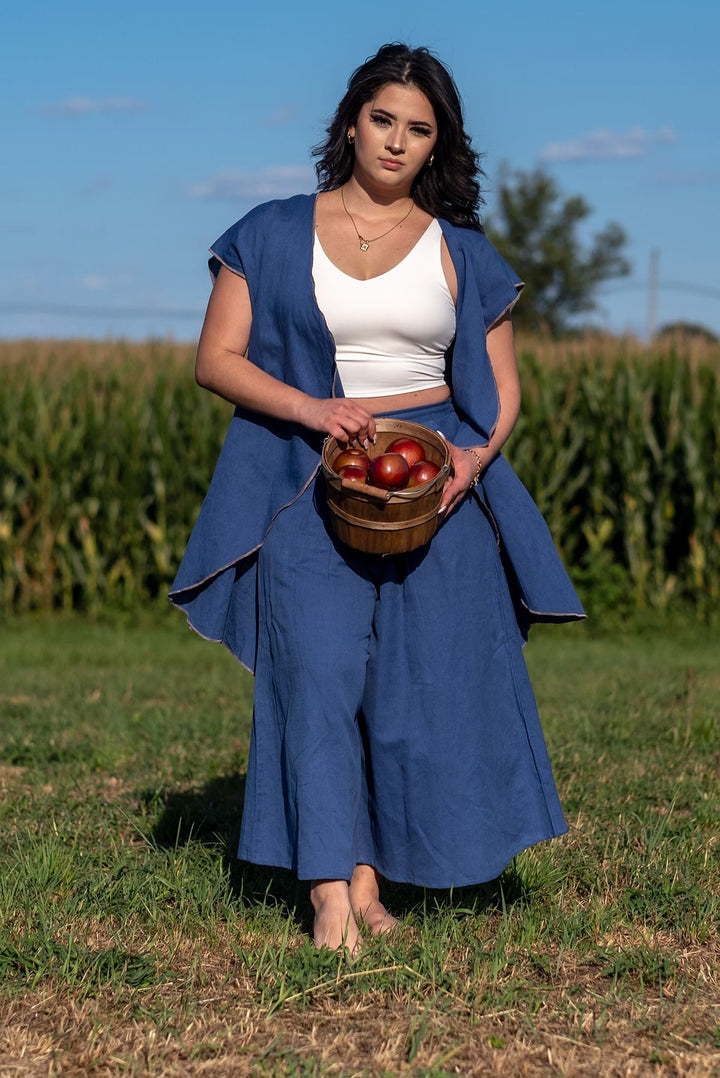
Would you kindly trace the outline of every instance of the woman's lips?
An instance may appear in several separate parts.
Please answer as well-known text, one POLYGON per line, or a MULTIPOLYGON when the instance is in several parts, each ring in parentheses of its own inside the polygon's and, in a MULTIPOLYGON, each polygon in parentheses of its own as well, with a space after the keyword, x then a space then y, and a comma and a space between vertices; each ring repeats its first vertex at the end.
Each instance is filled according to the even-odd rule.
POLYGON ((402 162, 390 159, 380 159, 382 166, 387 169, 394 171, 396 171, 403 167, 402 162))

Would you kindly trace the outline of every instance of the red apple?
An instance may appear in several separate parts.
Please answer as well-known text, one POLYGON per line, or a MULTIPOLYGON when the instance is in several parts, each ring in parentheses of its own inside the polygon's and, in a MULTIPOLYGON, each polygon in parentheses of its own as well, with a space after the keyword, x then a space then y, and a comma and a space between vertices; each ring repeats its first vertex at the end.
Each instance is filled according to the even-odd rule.
POLYGON ((436 477, 439 473, 440 469, 437 465, 430 461, 423 459, 412 466, 408 483, 409 487, 419 486, 428 483, 436 477))
POLYGON ((375 486, 389 490, 396 490, 404 488, 407 484, 409 476, 409 467, 404 457, 397 453, 385 453, 371 460, 368 478, 368 482, 375 486))
POLYGON ((353 464, 346 464, 336 469, 338 475, 347 480, 350 481, 364 484, 367 477, 367 471, 364 467, 353 464))
POLYGON ((339 474, 341 468, 350 465, 363 468, 366 476, 370 465, 370 459, 367 453, 362 449, 351 447, 341 452, 333 461, 333 470, 339 474))
POLYGON ((395 453, 399 454, 405 458, 410 468, 416 463, 422 460, 425 455, 425 451, 419 442, 412 438, 407 436, 403 436, 394 440, 385 450, 386 453, 395 453))

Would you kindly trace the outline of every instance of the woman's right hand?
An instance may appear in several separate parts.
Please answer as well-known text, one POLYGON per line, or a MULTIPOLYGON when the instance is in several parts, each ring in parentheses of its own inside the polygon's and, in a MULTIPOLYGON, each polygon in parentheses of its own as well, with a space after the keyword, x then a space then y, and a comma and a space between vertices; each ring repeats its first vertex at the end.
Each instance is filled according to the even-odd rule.
POLYGON ((237 405, 266 415, 299 423, 312 430, 331 435, 343 442, 358 442, 364 446, 375 440, 375 424, 372 414, 358 402, 347 398, 316 398, 279 380, 253 364, 246 356, 252 321, 252 311, 247 283, 242 277, 222 266, 212 291, 199 343, 196 361, 196 378, 199 384, 237 405))
POLYGON ((356 401, 346 398, 319 398, 307 397, 303 404, 299 418, 301 423, 311 429, 333 436, 340 442, 349 443, 357 442, 365 448, 375 440, 376 430, 374 418, 368 410, 356 401))

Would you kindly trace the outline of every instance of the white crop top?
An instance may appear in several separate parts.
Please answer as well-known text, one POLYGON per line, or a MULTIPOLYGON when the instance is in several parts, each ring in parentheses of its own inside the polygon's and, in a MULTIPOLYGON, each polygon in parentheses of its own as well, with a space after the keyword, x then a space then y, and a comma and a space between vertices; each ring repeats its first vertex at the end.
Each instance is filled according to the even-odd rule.
POLYGON ((455 335, 455 307, 444 274, 441 261, 442 229, 435 218, 404 260, 387 272, 368 280, 358 280, 339 270, 327 257, 315 233, 313 256, 313 277, 317 303, 335 340, 337 366, 346 397, 386 396, 445 385, 445 353, 455 335))

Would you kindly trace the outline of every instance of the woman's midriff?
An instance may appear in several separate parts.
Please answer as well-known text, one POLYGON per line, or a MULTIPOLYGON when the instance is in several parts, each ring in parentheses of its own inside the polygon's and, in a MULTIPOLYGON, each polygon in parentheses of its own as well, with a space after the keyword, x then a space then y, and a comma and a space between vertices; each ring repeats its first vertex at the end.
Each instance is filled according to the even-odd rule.
POLYGON ((427 389, 385 396, 362 398, 356 397, 352 398, 374 415, 390 412, 399 409, 403 409, 440 403, 450 398, 450 390, 447 384, 427 389))

